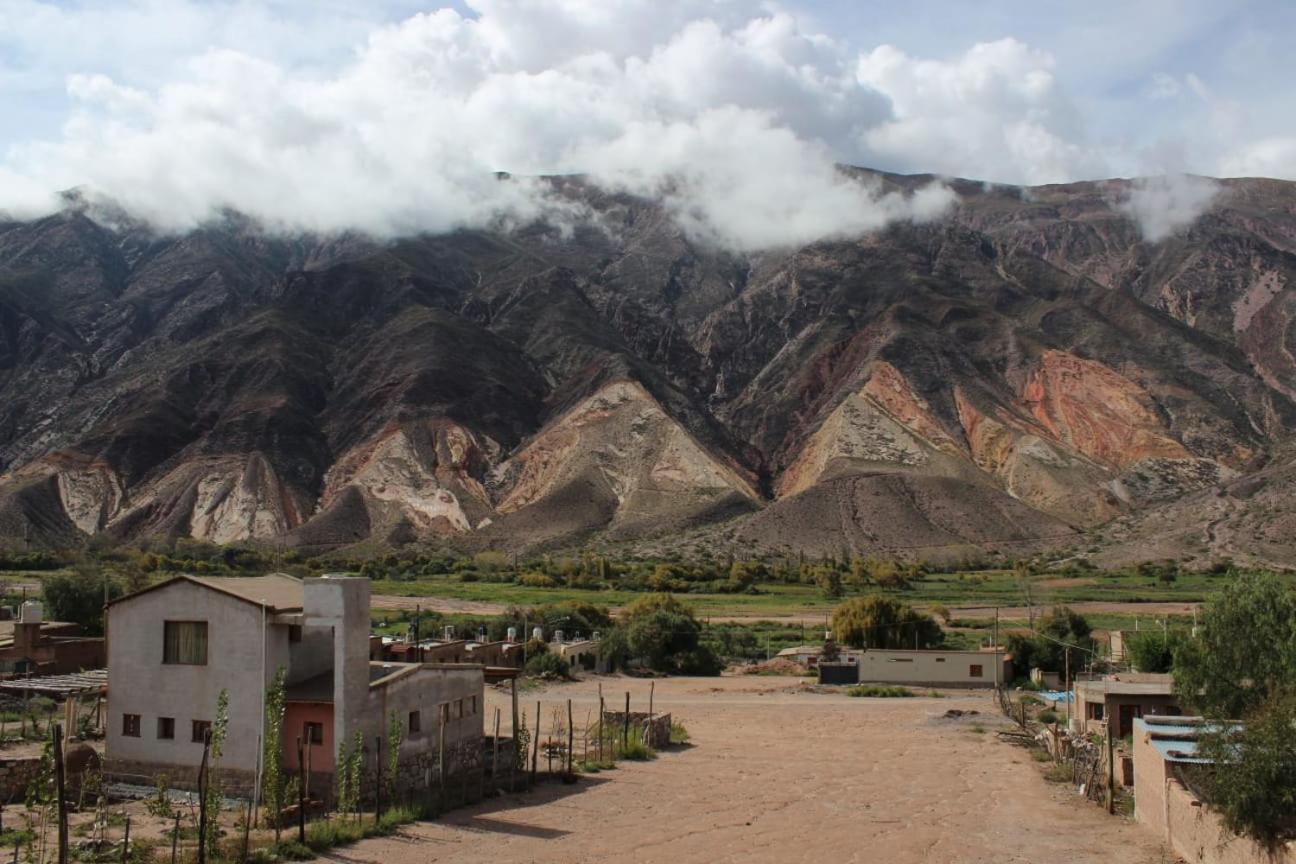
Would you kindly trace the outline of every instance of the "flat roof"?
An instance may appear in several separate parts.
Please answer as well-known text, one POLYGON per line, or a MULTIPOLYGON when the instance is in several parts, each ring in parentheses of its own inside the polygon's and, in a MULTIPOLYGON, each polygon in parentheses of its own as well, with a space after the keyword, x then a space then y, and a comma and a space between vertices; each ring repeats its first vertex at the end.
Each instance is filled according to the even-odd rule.
POLYGON ((1077 681, 1075 685, 1077 691, 1086 695, 1120 695, 1173 696, 1171 682, 1123 681, 1100 680, 1098 681, 1077 681))

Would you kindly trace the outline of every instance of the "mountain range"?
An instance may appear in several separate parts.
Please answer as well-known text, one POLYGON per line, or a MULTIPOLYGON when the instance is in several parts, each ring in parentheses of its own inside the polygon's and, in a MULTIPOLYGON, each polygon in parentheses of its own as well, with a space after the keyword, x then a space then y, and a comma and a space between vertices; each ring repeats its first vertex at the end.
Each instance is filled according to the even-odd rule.
MULTIPOLYGON (((599 544, 655 549, 685 543, 752 551, 942 558, 996 551, 1087 550, 1100 560, 1244 558, 1281 564, 1295 547, 1296 363, 1291 322, 1296 311, 1296 183, 1256 179, 1222 180, 1212 206, 1181 231, 1150 243, 1121 204, 1132 188, 1123 180, 1025 188, 949 180, 958 202, 937 221, 895 224, 866 236, 748 254, 694 242, 661 202, 606 191, 578 177, 551 179, 555 190, 598 215, 592 221, 386 240, 271 232, 232 213, 183 234, 162 234, 122 212, 70 195, 62 212, 34 221, 0 221, 0 536, 32 545, 68 546, 100 533, 127 541, 187 536, 219 543, 267 543, 315 552, 424 544, 528 550, 599 544)), ((903 196, 934 179, 855 172, 903 196)))

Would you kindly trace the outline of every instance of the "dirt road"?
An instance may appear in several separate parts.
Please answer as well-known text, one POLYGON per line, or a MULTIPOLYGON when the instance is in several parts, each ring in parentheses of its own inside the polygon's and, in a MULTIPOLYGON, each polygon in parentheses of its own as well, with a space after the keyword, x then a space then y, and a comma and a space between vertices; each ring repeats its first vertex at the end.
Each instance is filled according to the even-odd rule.
MULTIPOLYGON (((724 678, 657 681, 656 703, 688 726, 693 746, 646 763, 630 764, 569 786, 551 784, 448 814, 439 822, 414 825, 395 837, 372 840, 331 854, 328 861, 403 864, 448 861, 569 862, 813 862, 1006 864, 1049 861, 1157 864, 1168 860, 1151 832, 1079 800, 1067 790, 1046 783, 1026 752, 996 739, 989 696, 960 694, 941 699, 859 699, 799 692, 797 679, 724 678), (941 717, 950 707, 981 711, 976 718, 949 720, 941 717)), ((571 696, 578 719, 597 702, 594 683, 586 682, 544 690, 542 717, 571 696)), ((647 682, 605 678, 604 690, 619 699, 630 688, 634 706, 646 706, 647 682)), ((534 717, 537 695, 524 694, 523 703, 534 717)), ((492 692, 488 708, 505 700, 492 692)))

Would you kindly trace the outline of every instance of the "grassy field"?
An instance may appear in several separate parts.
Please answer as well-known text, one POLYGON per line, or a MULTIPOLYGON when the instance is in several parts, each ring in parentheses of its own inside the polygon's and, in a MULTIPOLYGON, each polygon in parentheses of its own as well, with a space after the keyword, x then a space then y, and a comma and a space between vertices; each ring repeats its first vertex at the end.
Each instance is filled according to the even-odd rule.
MULTIPOLYGON (((1152 603, 1163 602, 1202 602, 1218 589, 1225 577, 1188 573, 1169 585, 1147 578, 1124 574, 1103 574, 1066 578, 1043 576, 1032 578, 1028 592, 1010 571, 984 571, 972 573, 932 573, 905 589, 884 591, 916 605, 956 607, 1022 607, 1029 601, 1037 607, 1084 602, 1152 603)), ((524 606, 573 600, 620 607, 643 594, 636 592, 616 590, 587 590, 564 588, 532 588, 511 583, 459 582, 450 577, 425 577, 409 581, 380 580, 373 583, 374 594, 524 606)), ((719 594, 689 593, 680 595, 700 617, 757 617, 822 619, 841 601, 828 598, 812 584, 760 584, 757 594, 719 594)), ((879 590, 871 587, 858 591, 847 590, 846 596, 879 590)))

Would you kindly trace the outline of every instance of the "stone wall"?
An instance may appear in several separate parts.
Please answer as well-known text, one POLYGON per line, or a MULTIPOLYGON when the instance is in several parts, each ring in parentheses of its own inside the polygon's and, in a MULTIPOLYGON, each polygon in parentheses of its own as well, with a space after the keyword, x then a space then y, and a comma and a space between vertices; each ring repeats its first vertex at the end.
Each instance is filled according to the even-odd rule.
POLYGON ((0 802, 7 805, 23 800, 28 786, 39 773, 41 760, 39 756, 18 758, 0 758, 0 802))

